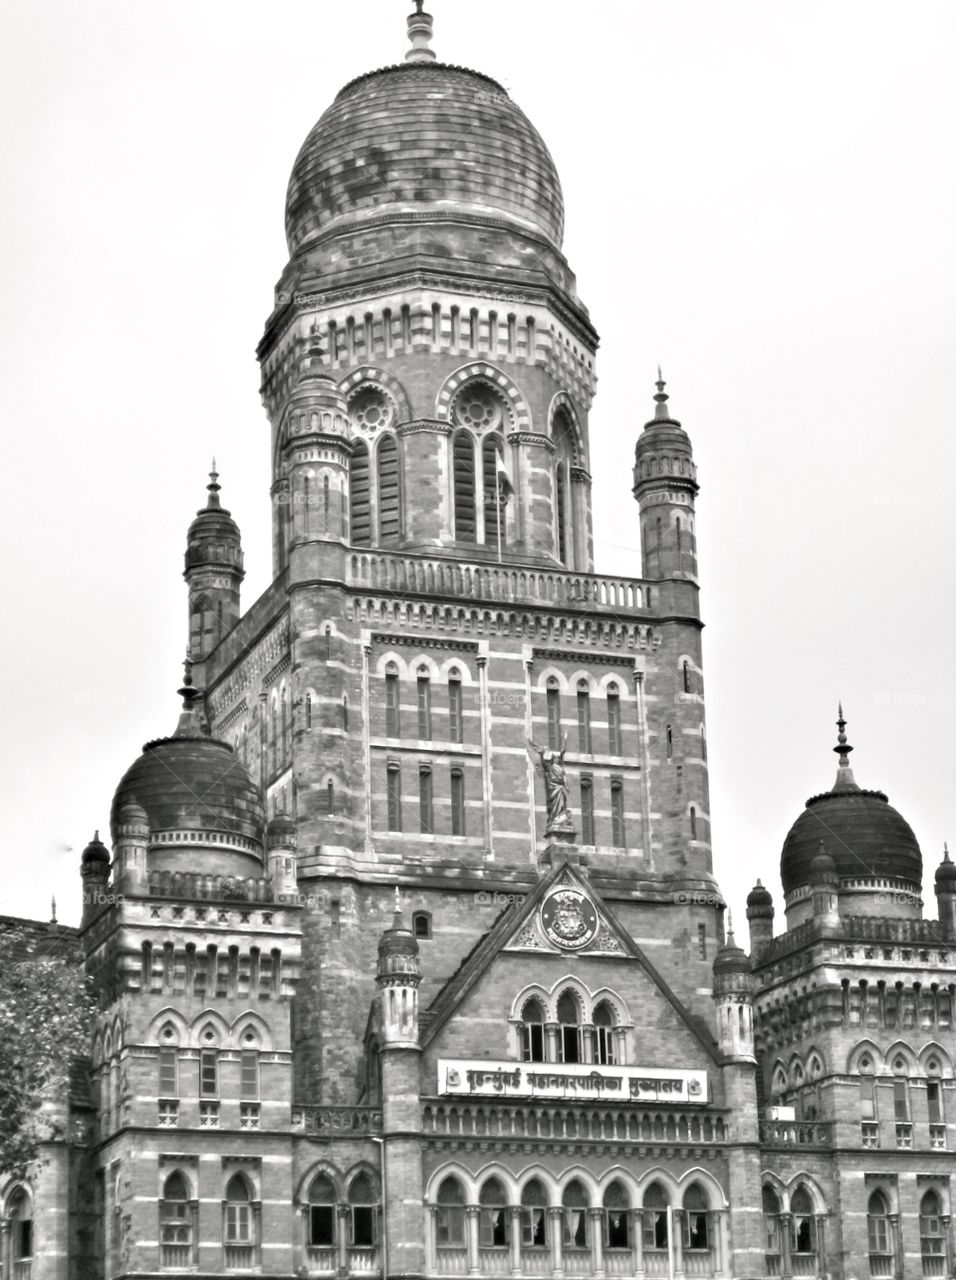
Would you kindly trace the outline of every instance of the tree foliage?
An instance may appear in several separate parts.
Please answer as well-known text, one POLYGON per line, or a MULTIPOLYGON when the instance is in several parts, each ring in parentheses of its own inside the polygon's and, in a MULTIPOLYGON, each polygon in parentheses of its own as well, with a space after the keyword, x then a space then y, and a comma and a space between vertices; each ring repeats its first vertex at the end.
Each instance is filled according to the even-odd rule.
POLYGON ((5 1174, 23 1178, 44 1140, 66 1136, 51 1126, 51 1109, 42 1107, 45 1101, 61 1103, 52 1113, 64 1115, 70 1087, 71 1070, 76 1060, 88 1056, 94 1003, 77 946, 61 934, 42 934, 18 927, 0 931, 0 1169, 5 1174))

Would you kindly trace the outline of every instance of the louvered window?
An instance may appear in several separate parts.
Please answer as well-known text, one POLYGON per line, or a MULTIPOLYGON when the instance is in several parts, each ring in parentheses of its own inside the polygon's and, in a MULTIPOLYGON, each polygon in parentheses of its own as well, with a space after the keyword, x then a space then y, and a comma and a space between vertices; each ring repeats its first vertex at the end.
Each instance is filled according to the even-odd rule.
POLYGON ((454 474, 455 521, 455 536, 457 540, 474 542, 476 538, 476 516, 475 493, 476 486, 475 465, 475 447, 473 437, 467 431, 460 431, 455 435, 453 448, 454 474))
POLYGON ((351 460, 350 483, 350 505, 351 541, 354 545, 367 546, 371 544, 370 470, 368 448, 364 442, 358 440, 353 447, 351 460))
POLYGON ((396 544, 399 538, 400 530, 400 509, 398 452, 394 436, 389 435, 382 438, 378 447, 377 463, 378 467, 378 495, 379 541, 381 545, 396 544))
POLYGON ((499 468, 504 469, 500 441, 496 435, 484 439, 482 446, 483 487, 484 493, 484 540, 487 545, 496 548, 503 544, 505 532, 505 515, 504 500, 506 496, 502 489, 499 479, 499 468))

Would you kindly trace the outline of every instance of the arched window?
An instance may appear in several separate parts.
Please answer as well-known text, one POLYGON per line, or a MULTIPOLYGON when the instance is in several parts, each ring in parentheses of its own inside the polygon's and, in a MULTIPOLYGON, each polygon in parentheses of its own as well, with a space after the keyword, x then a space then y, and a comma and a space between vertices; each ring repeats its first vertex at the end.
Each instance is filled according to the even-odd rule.
POLYGON ((544 1010, 538 998, 531 998, 525 1003, 521 1012, 521 1025, 520 1030, 522 1059, 526 1061, 541 1062, 545 1061, 544 1023, 545 1019, 544 1010))
POLYGON ((612 1065, 616 1062, 615 1036, 614 1028, 615 1022, 614 1012, 608 1001, 602 1000, 595 1008, 593 1013, 594 1061, 603 1065, 612 1065))
POLYGON ((626 836, 623 789, 623 780, 619 778, 612 778, 610 785, 611 823, 611 844, 616 848, 626 848, 626 836))
POLYGON ((655 1181, 646 1190, 643 1200, 643 1217, 644 1247, 646 1251, 666 1251, 668 1247, 668 1212, 669 1198, 664 1188, 659 1182, 655 1181))
POLYGON ((791 1250, 793 1254, 814 1254, 816 1250, 816 1227, 811 1198, 805 1186, 800 1186, 791 1198, 791 1250))
POLYGON ((565 1188, 562 1198, 562 1207, 563 1243, 565 1248, 576 1249, 587 1249, 590 1244, 589 1219, 589 1200, 584 1187, 578 1179, 573 1179, 565 1188))
POLYGON ((313 1247, 333 1247, 336 1242, 336 1213, 335 1209, 336 1197, 335 1188, 330 1178, 324 1174, 319 1174, 314 1178, 309 1191, 309 1244, 313 1247))
POLYGON ((340 712, 341 718, 341 725, 344 732, 348 732, 349 726, 349 712, 348 695, 343 695, 340 712))
POLYGON ((386 768, 386 790, 387 830, 401 833, 402 825, 401 771, 398 762, 390 761, 386 768))
POLYGON ((697 838, 697 815, 695 806, 690 806, 689 814, 691 839, 696 840, 697 838))
POLYGON ((350 470, 350 539, 352 544, 359 546, 371 546, 370 462, 368 446, 364 441, 358 440, 352 446, 350 470))
POLYGON ((682 669, 683 691, 687 693, 691 692, 690 670, 689 663, 685 660, 682 664, 682 669))
POLYGON ((504 545, 506 532, 506 505, 511 486, 505 474, 502 443, 499 436, 492 435, 485 438, 482 443, 483 492, 484 496, 484 540, 486 545, 497 548, 504 545))
POLYGON ((421 764, 419 768, 419 803, 420 833, 424 835, 434 835, 434 813, 433 776, 430 764, 421 764))
POLYGON ((881 1190, 876 1190, 870 1195, 867 1206, 867 1233, 871 1276, 883 1276, 892 1274, 893 1258, 893 1249, 889 1218, 889 1206, 885 1195, 881 1190))
POLYGON ((578 681, 577 688, 578 751, 582 754, 592 754, 590 696, 588 682, 582 679, 578 681))
POLYGON ((580 779, 580 803, 581 825, 582 830, 581 841, 583 845, 595 845, 594 814, 594 800, 593 777, 588 774, 581 774, 580 779))
POLYGON ((390 661, 385 668, 385 730, 386 736, 396 738, 400 736, 400 687, 398 665, 390 661))
POLYGON ((160 1047, 158 1057, 158 1098, 163 1099, 177 1099, 179 1095, 178 1066, 179 1051, 177 1047, 160 1047))
POLYGON ((608 751, 611 756, 622 756, 621 707, 618 686, 614 683, 610 683, 607 690, 608 751))
POLYGON ((631 1244, 630 1231, 630 1202, 626 1189, 620 1181, 614 1180, 606 1188, 603 1198, 604 1220, 604 1244, 607 1249, 629 1249, 631 1244))
POLYGON ((780 1203, 778 1197, 770 1187, 765 1185, 762 1189, 762 1209, 764 1220, 766 1244, 765 1249, 767 1260, 767 1275, 774 1276, 780 1274, 781 1236, 780 1231, 780 1203))
POLYGON ((510 1237, 507 1201, 504 1189, 497 1178, 491 1177, 482 1186, 479 1193, 479 1244, 485 1248, 503 1248, 508 1246, 510 1237))
POLYGON ((571 468, 577 456, 576 441, 573 425, 567 410, 562 407, 556 411, 553 422, 552 432, 555 448, 555 509, 556 547, 559 560, 568 567, 573 567, 574 549, 574 515, 573 490, 571 484, 571 468))
POLYGON ((858 1067, 860 1082, 861 1119, 864 1123, 877 1121, 874 1064, 872 1057, 868 1054, 864 1054, 859 1059, 858 1067))
MULTIPOLYGON (((940 1082, 941 1069, 940 1060, 934 1057, 927 1062, 926 1069, 927 1080, 926 1089, 928 1121, 931 1126, 943 1125, 944 1121, 941 1081, 940 1082)), ((937 1146, 940 1138, 945 1139, 945 1130, 942 1134, 931 1131, 931 1146, 937 1146)))
POLYGON ((453 447, 454 498, 455 518, 455 539, 462 541, 475 542, 477 538, 476 504, 475 443, 470 431, 462 430, 455 433, 453 447))
MULTIPOLYGON (((12 1260, 16 1269, 18 1263, 27 1263, 32 1259, 34 1247, 33 1232, 33 1211, 31 1198, 22 1187, 13 1193, 9 1202, 10 1235, 12 1260)), ((25 1266, 19 1269, 29 1278, 29 1270, 25 1266)), ((15 1270, 14 1275, 19 1276, 20 1272, 15 1270)))
POLYGON ((444 1179, 438 1189, 435 1221, 436 1235, 436 1243, 438 1247, 463 1247, 465 1243, 465 1201, 464 1190, 457 1178, 449 1176, 444 1179))
POLYGON ((379 543, 384 546, 397 543, 400 535, 400 502, 398 452, 395 436, 386 434, 379 442, 377 452, 378 484, 378 498, 377 505, 379 525, 379 543))
POLYGON ((371 1180, 367 1174, 361 1172, 351 1183, 348 1194, 348 1200, 350 1212, 351 1244, 357 1247, 372 1247, 376 1239, 376 1200, 371 1180))
POLYGON ((557 1006, 557 1018, 559 1026, 559 1038, 560 1060, 566 1063, 576 1063, 582 1061, 581 1044, 580 1011, 577 999, 571 991, 565 991, 559 998, 557 1006))
POLYGON ((164 1184, 159 1210, 161 1265, 165 1267, 187 1267, 194 1264, 194 1244, 195 1236, 193 1207, 189 1202, 188 1186, 182 1173, 176 1171, 169 1175, 164 1184))
POLYGON ((257 1234, 254 1206, 247 1181, 241 1174, 235 1174, 227 1184, 224 1205, 224 1224, 225 1266, 229 1268, 248 1268, 254 1265, 257 1234))
POLYGON ((417 679, 417 697, 418 739, 424 741, 429 741, 432 735, 431 728, 431 685, 427 667, 422 666, 418 668, 417 679))
POLYGON ((464 772, 463 768, 459 766, 452 766, 450 773, 451 833, 455 836, 464 836, 466 832, 466 818, 464 772))
POLYGON ((279 764, 278 750, 279 744, 278 721, 278 698, 274 695, 271 703, 269 739, 271 772, 273 775, 278 772, 279 764))
POLYGON ((894 1116, 897 1124, 908 1123, 910 1116, 909 1107, 908 1064, 902 1056, 897 1056, 893 1064, 894 1078, 893 1082, 894 1116))
POLYGON ((701 1185, 695 1182, 688 1187, 683 1196, 683 1243, 685 1250, 708 1250, 710 1246, 708 1223, 709 1200, 701 1185))
POLYGON ((924 1194, 920 1202, 920 1249, 923 1262, 923 1274, 927 1276, 944 1274, 945 1243, 945 1230, 942 1220, 943 1207, 939 1193, 931 1189, 924 1194))
POLYGON ((289 731, 290 712, 289 701, 289 691, 286 687, 282 692, 281 699, 281 762, 284 766, 288 759, 289 731))
POLYGON ((561 740, 561 716, 559 684, 556 677, 549 677, 546 684, 547 725, 548 731, 548 747, 552 750, 560 750, 562 745, 561 740))
POLYGON ((312 696, 310 692, 306 692, 304 701, 305 709, 305 726, 307 730, 310 730, 312 726, 312 696))
POLYGON ((432 937, 432 922, 430 913, 426 911, 415 911, 412 916, 412 931, 415 938, 428 939, 432 937))
POLYGON ((521 1198, 521 1243, 524 1248, 543 1248, 548 1246, 547 1217, 548 1198, 545 1189, 537 1178, 532 1178, 524 1187, 521 1198))
POLYGON ((665 729, 666 751, 667 759, 672 759, 673 755, 673 732, 671 724, 667 724, 665 729))
POLYGON ((562 564, 567 564, 567 511, 568 507, 567 496, 568 483, 567 474, 567 463, 560 458, 556 463, 555 476, 555 493, 558 557, 562 564))
POLYGON ((463 712, 461 675, 457 668, 453 668, 449 673, 448 680, 449 737, 452 742, 463 742, 463 712))

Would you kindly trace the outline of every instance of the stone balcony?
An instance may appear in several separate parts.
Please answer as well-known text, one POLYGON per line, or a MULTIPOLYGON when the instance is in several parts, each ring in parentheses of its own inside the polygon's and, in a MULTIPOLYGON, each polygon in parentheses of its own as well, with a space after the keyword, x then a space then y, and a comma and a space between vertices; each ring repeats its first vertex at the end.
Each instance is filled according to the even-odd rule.
POLYGON ((761 1146, 788 1149, 811 1150, 829 1150, 833 1144, 833 1122, 817 1121, 774 1121, 766 1120, 759 1123, 759 1138, 761 1146))
POLYGON ((615 1142, 648 1145, 722 1145, 730 1140, 725 1114, 694 1107, 588 1104, 518 1100, 457 1100, 423 1099, 423 1131, 426 1138, 470 1141, 486 1139, 592 1142, 599 1143, 615 1142))

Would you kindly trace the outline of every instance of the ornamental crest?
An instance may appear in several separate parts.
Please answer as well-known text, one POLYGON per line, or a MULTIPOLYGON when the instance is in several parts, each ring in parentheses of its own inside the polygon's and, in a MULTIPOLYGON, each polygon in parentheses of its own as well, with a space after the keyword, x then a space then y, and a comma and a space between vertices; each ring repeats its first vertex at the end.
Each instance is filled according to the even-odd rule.
POLYGON ((593 941, 598 931, 598 920, 596 911, 590 900, 580 890, 564 887, 554 891, 545 899, 540 912, 541 927, 546 936, 553 944, 568 950, 579 950, 593 941))

